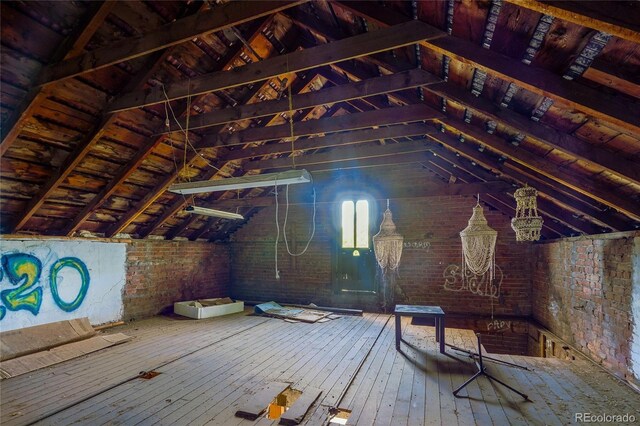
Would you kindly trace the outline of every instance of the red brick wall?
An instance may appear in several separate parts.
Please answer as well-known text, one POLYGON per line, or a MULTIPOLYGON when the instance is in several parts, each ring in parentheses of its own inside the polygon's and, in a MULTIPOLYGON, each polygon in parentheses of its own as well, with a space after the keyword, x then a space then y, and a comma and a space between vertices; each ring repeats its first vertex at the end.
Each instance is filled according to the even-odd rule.
POLYGON ((640 232, 601 237, 589 237, 570 239, 538 245, 535 251, 535 263, 533 285, 533 315, 538 321, 582 352, 615 373, 631 381, 640 382, 640 232), (634 380, 634 362, 636 371, 634 380))
MULTIPOLYGON (((296 258, 288 256, 281 237, 278 253, 280 279, 275 279, 274 244, 276 235, 275 207, 265 208, 233 235, 231 244, 232 284, 231 293, 233 297, 248 300, 290 302, 358 308, 370 310, 377 309, 378 302, 375 296, 334 293, 332 283, 332 253, 339 233, 335 223, 338 204, 333 202, 318 203, 316 235, 305 255, 296 258)), ((407 297, 398 296, 395 301, 414 304, 439 305, 447 312, 491 315, 492 303, 490 299, 467 291, 455 292, 445 290, 443 272, 448 265, 461 263, 461 246, 459 232, 466 227, 476 201, 473 196, 453 196, 391 201, 391 208, 397 228, 407 242, 427 242, 430 246, 426 248, 404 248, 397 282, 407 297)), ((507 216, 485 207, 485 214, 491 226, 498 231, 497 264, 505 273, 500 299, 493 299, 493 310, 496 315, 528 316, 531 312, 530 276, 531 244, 517 244, 507 216)), ((310 227, 312 211, 311 205, 291 205, 289 217, 288 238, 298 252, 305 245, 310 227)), ((333 184, 317 188, 320 201, 335 201, 339 191, 352 188, 337 180, 333 184)), ((378 183, 363 184, 362 178, 354 184, 354 189, 366 190, 373 195, 388 194, 378 183)), ((417 185, 426 177, 406 172, 403 176, 405 182, 417 185)), ((380 201, 376 230, 386 203, 380 201)), ((280 205, 280 224, 284 218, 284 206, 280 205)), ((394 178, 393 172, 387 172, 390 178, 394 178)))
POLYGON ((173 302, 199 298, 228 297, 229 275, 229 251, 226 245, 201 242, 149 240, 133 240, 127 244, 127 278, 123 298, 125 320, 138 319, 155 315, 163 311, 172 311, 173 302))

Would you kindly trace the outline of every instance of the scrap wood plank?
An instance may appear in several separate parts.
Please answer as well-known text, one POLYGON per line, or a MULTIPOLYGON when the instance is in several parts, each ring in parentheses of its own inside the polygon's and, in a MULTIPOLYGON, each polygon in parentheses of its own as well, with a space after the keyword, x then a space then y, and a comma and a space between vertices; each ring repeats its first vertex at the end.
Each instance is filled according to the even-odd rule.
POLYGON ((265 386, 247 400, 235 414, 235 416, 245 418, 251 420, 255 420, 266 410, 269 405, 276 397, 278 395, 290 386, 290 383, 272 382, 265 386))
POLYGON ((91 326, 87 317, 77 319, 67 320, 7 331, 0 333, 0 360, 4 361, 24 355, 49 349, 56 346, 88 338, 96 334, 94 330, 91 326))
POLYGON ((286 425, 296 425, 300 424, 311 407, 319 397, 323 390, 312 387, 306 387, 302 394, 285 413, 281 416, 279 424, 286 425))
POLYGON ((102 349, 134 339, 121 333, 111 335, 105 336, 95 336, 85 340, 70 343, 45 351, 38 352, 11 359, 3 362, 0 368, 0 376, 2 379, 13 377, 66 361, 102 349))

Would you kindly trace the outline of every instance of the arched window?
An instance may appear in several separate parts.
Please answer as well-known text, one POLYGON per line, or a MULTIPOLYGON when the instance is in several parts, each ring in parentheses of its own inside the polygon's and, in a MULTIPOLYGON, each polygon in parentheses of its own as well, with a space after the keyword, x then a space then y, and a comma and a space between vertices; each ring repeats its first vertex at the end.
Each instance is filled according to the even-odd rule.
POLYGON ((336 290, 342 292, 375 292, 375 257, 373 252, 371 239, 372 201, 366 194, 356 193, 349 197, 342 198, 338 206, 340 233, 337 244, 334 281, 336 285, 336 290))
POLYGON ((370 220, 369 203, 367 199, 360 199, 356 201, 350 200, 346 200, 342 202, 341 216, 342 226, 342 248, 369 248, 370 244, 370 237, 369 224, 370 220))

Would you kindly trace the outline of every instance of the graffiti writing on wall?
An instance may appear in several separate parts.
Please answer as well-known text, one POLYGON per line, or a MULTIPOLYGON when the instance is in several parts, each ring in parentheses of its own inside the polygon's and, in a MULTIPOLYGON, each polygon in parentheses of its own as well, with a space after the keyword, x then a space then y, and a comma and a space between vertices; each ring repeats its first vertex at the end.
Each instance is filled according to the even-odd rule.
POLYGON ((32 239, 0 239, 0 329, 7 331, 75 318, 88 317, 92 324, 100 324, 121 319, 123 314, 123 297, 126 280, 126 244, 109 242, 78 240, 32 239))
POLYGON ((500 294, 500 289, 503 279, 503 273, 499 266, 495 266, 495 275, 492 282, 490 282, 489 273, 479 276, 474 274, 466 267, 464 275, 459 264, 450 264, 445 269, 443 275, 445 279, 444 290, 456 292, 468 291, 480 296, 485 296, 493 298, 498 298, 500 294))
POLYGON ((60 258, 43 267, 43 262, 37 257, 28 253, 17 252, 3 254, 0 258, 0 288, 11 287, 0 291, 0 320, 4 319, 8 311, 26 310, 35 315, 39 313, 43 299, 43 286, 48 285, 50 289, 53 301, 62 311, 71 312, 77 309, 85 299, 90 283, 90 274, 84 262, 76 257, 66 257, 60 258), (71 272, 77 275, 79 284, 77 294, 70 300, 64 298, 61 291, 62 276, 66 276, 71 272))
POLYGON ((495 319, 492 319, 487 325, 487 330, 490 331, 499 331, 510 330, 511 328, 512 323, 511 321, 507 321, 495 319))

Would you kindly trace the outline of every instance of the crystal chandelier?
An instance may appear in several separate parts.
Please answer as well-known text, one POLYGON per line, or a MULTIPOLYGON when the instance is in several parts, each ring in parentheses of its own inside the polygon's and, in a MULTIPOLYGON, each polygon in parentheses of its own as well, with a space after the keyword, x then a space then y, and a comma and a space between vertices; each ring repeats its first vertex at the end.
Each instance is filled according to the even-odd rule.
POLYGON ((525 185, 525 187, 517 189, 514 194, 517 204, 515 217, 511 221, 511 225, 516 234, 516 241, 538 241, 540 238, 540 234, 543 223, 543 219, 537 214, 537 193, 536 189, 525 185))

